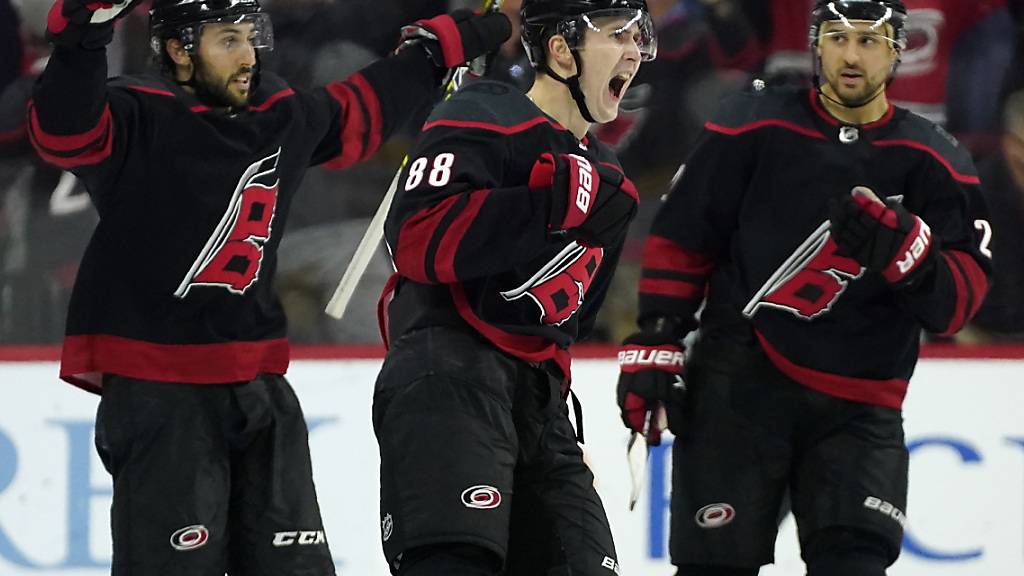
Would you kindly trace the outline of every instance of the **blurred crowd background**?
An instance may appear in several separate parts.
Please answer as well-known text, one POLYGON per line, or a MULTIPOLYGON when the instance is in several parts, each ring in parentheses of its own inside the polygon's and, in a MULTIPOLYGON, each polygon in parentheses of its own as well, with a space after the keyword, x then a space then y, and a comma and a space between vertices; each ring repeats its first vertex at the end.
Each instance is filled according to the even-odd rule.
MULTIPOLYGON (((592 341, 612 343, 633 330, 641 245, 660 198, 724 93, 745 89, 757 77, 771 84, 807 84, 813 69, 807 45, 808 15, 814 0, 647 0, 660 37, 658 60, 643 66, 620 119, 595 130, 606 141, 613 144, 642 195, 641 212, 592 341)), ((1024 0, 905 0, 910 12, 909 43, 889 93, 892 100, 943 125, 973 152, 991 208, 996 273, 994 289, 976 321, 955 340, 962 343, 1024 340, 1024 0)), ((0 344, 52 344, 61 342, 67 301, 80 257, 97 218, 75 177, 43 164, 30 149, 24 123, 24 111, 33 81, 44 68, 49 48, 42 36, 50 0, 0 0, 0 344)), ((290 218, 280 252, 277 289, 288 313, 292 341, 299 344, 378 343, 375 301, 391 267, 381 248, 342 323, 321 312, 423 118, 414 120, 371 161, 343 172, 315 169, 308 173, 290 218)), ((275 25, 275 49, 261 63, 299 87, 311 87, 341 78, 395 49, 401 24, 477 2, 434 0, 262 0, 275 25)), ((137 74, 150 68, 146 4, 122 22, 108 54, 110 75, 137 74)), ((533 77, 515 32, 496 60, 492 74, 528 89, 533 77)), ((516 23, 520 0, 507 0, 504 9, 516 23)))

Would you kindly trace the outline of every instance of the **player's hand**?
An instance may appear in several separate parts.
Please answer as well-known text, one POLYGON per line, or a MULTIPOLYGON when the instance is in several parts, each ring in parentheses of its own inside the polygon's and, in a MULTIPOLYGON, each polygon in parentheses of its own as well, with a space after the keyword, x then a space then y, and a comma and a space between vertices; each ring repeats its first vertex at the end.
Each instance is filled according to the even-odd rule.
POLYGON ((623 238, 637 210, 639 198, 635 186, 622 172, 609 165, 594 164, 581 156, 575 155, 544 153, 535 163, 531 172, 529 185, 531 189, 548 193, 550 198, 549 227, 550 232, 565 235, 589 246, 607 246, 615 244, 623 238))
POLYGON ((461 9, 429 19, 420 20, 402 28, 401 35, 403 42, 399 49, 414 44, 421 44, 437 66, 445 69, 459 66, 497 49, 511 36, 511 25, 508 17, 499 12, 478 15, 467 9, 461 9))
POLYGON ((80 46, 86 49, 99 49, 110 43, 113 37, 113 21, 127 15, 139 0, 104 1, 88 0, 56 0, 48 13, 46 33, 47 39, 56 45, 67 46, 80 46))
POLYGON ((865 268, 880 273, 890 283, 897 286, 911 285, 934 267, 937 251, 930 228, 922 219, 906 210, 900 203, 892 201, 882 202, 867 188, 855 187, 850 195, 844 195, 830 202, 830 215, 831 235, 843 255, 852 257, 865 268))
POLYGON ((648 443, 652 445, 659 444, 663 424, 658 422, 660 409, 667 411, 669 428, 678 429, 679 419, 686 393, 686 386, 682 376, 684 350, 681 342, 666 330, 649 329, 637 332, 625 339, 618 354, 620 374, 617 386, 617 398, 622 420, 626 427, 636 432, 646 435, 648 443))

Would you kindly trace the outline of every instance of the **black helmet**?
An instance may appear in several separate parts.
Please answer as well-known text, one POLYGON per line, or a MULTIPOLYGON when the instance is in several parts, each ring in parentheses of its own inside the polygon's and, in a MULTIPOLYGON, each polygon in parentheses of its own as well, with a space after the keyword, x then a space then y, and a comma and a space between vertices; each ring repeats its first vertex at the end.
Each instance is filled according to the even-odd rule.
POLYGON ((591 19, 606 16, 627 16, 631 18, 629 25, 638 24, 641 31, 640 49, 643 61, 653 60, 656 56, 657 46, 655 31, 648 12, 646 0, 523 0, 521 11, 521 38, 532 65, 539 70, 545 67, 545 49, 547 39, 556 34, 565 37, 570 47, 574 49, 580 45, 585 29, 594 27, 591 19))
POLYGON ((150 26, 151 48, 158 54, 162 54, 164 41, 171 38, 179 39, 186 50, 193 51, 199 35, 198 25, 209 23, 251 21, 255 26, 254 48, 272 50, 273 46, 273 33, 269 15, 263 12, 258 0, 154 0, 150 14, 150 26))
POLYGON ((893 27, 895 38, 893 38, 898 49, 903 49, 906 45, 907 34, 906 30, 907 10, 902 0, 817 0, 811 16, 811 25, 809 33, 809 42, 811 46, 816 46, 818 42, 822 23, 829 21, 850 20, 872 21, 879 25, 888 24, 893 27))

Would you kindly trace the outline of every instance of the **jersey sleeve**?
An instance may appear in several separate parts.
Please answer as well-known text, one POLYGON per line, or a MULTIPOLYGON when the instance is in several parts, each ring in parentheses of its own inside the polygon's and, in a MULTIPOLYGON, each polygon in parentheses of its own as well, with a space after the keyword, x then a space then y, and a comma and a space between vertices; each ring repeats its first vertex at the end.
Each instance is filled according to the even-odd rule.
POLYGON ((52 54, 46 68, 36 83, 27 110, 27 127, 31 143, 43 160, 61 169, 70 171, 83 180, 101 214, 109 200, 102 193, 113 188, 107 185, 116 174, 123 162, 130 144, 129 139, 138 117, 137 100, 107 88, 106 50, 85 50, 74 48, 56 47, 52 54))
POLYGON ((656 216, 643 250, 641 276, 639 286, 639 324, 650 318, 671 317, 678 321, 681 329, 688 332, 696 327, 695 315, 703 300, 710 275, 718 261, 726 256, 730 236, 737 226, 739 204, 749 181, 752 166, 751 135, 732 136, 717 132, 710 123, 704 130, 690 156, 680 171, 656 216))
POLYGON ((377 61, 342 81, 330 83, 306 95, 313 111, 312 126, 328 126, 312 158, 311 165, 324 164, 326 168, 342 169, 367 159, 395 132, 410 120, 426 110, 435 100, 439 92, 435 68, 420 49, 406 49, 398 54, 377 61))
POLYGON ((547 244, 548 198, 526 186, 528 182, 507 182, 511 140, 499 130, 495 113, 473 100, 460 100, 456 97, 438 107, 409 154, 409 161, 400 174, 396 196, 384 229, 399 274, 421 283, 453 283, 497 274, 535 257, 547 244), (478 118, 473 123, 446 119, 446 113, 453 107, 459 107, 459 116, 478 118))
POLYGON ((980 181, 973 170, 973 164, 961 148, 962 156, 957 163, 970 167, 970 173, 955 172, 937 162, 931 162, 919 185, 929 192, 929 200, 919 216, 932 230, 934 245, 940 249, 935 270, 916 286, 901 294, 906 306, 927 330, 946 336, 956 333, 977 313, 989 288, 992 271, 990 246, 992 231, 980 181))

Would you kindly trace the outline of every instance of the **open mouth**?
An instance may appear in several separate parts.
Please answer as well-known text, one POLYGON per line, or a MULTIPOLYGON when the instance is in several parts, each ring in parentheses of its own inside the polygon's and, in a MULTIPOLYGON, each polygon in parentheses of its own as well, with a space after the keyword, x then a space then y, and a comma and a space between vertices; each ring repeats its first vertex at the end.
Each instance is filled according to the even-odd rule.
POLYGON ((632 77, 630 73, 623 72, 618 74, 611 79, 609 83, 609 92, 615 100, 620 100, 622 97, 632 77))
POLYGON ((232 84, 233 84, 242 90, 248 90, 250 86, 251 79, 249 75, 243 76, 237 77, 232 80, 232 84))

